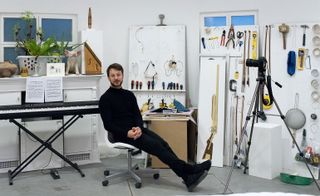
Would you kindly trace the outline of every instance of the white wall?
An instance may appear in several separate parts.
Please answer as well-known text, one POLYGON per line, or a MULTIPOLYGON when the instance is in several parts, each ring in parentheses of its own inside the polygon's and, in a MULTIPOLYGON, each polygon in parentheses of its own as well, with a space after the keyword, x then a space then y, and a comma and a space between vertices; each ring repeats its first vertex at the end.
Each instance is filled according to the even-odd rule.
MULTIPOLYGON (((68 0, 57 0, 53 1, 45 0, 40 1, 38 0, 10 0, 0 6, 0 12, 22 12, 28 10, 36 13, 73 13, 78 14, 78 26, 79 30, 87 28, 87 19, 88 7, 92 7, 93 17, 93 28, 104 31, 104 61, 105 65, 115 62, 121 63, 126 67, 128 60, 128 28, 132 25, 153 25, 159 23, 158 16, 160 13, 166 16, 164 23, 169 25, 180 24, 186 25, 187 31, 187 88, 192 105, 196 106, 198 102, 199 47, 198 41, 199 35, 199 13, 204 12, 227 11, 250 10, 259 10, 258 24, 262 26, 266 24, 285 22, 313 22, 320 21, 320 1, 316 0, 301 1, 295 0, 240 0, 219 0, 136 0, 92 0, 88 1, 68 0)), ((128 83, 125 80, 124 84, 128 83)))

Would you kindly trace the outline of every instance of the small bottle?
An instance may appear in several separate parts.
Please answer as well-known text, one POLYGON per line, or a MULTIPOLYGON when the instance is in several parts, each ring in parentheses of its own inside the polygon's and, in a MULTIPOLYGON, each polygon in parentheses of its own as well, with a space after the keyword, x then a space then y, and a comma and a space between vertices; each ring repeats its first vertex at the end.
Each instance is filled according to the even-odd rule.
POLYGON ((21 77, 27 77, 28 75, 28 68, 26 67, 21 67, 20 73, 21 77))

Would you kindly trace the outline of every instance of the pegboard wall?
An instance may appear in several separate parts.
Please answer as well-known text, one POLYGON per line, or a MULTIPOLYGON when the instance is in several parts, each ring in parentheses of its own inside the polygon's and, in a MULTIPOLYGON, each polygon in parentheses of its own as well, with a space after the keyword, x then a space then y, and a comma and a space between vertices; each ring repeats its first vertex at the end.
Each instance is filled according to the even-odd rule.
POLYGON ((129 72, 128 87, 136 95, 139 107, 140 107, 149 100, 157 109, 162 101, 168 105, 175 99, 185 105, 185 96, 186 92, 185 85, 185 26, 134 26, 130 28, 129 43, 129 72))

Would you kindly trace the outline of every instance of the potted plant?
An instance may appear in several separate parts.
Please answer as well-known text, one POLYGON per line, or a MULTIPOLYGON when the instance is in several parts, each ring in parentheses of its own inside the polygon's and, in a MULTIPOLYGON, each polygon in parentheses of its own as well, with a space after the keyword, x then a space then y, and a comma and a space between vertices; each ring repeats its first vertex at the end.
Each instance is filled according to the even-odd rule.
POLYGON ((13 27, 14 36, 16 43, 16 51, 18 54, 17 58, 19 63, 19 67, 27 67, 29 75, 46 75, 46 63, 51 62, 62 62, 62 58, 64 57, 64 52, 67 48, 70 49, 74 49, 82 44, 77 44, 69 47, 69 42, 63 42, 65 41, 58 42, 54 37, 50 37, 44 40, 44 33, 41 28, 38 28, 35 33, 33 33, 35 28, 33 24, 34 16, 31 12, 27 11, 22 14, 22 18, 25 23, 25 29, 21 29, 18 23, 13 27))

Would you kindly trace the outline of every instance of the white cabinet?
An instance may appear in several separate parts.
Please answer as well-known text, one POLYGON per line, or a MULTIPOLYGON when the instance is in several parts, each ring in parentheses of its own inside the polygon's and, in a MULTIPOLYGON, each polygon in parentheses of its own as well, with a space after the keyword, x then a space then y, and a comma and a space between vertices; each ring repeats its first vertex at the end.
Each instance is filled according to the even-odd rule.
MULTIPOLYGON (((73 125, 68 128, 64 135, 64 153, 67 158, 76 163, 80 165, 89 163, 93 163, 100 162, 100 155, 98 149, 98 144, 97 137, 99 129, 98 122, 99 117, 96 113, 92 115, 84 115, 83 118, 78 119, 73 125)), ((84 80, 78 81, 68 78, 74 85, 64 89, 64 101, 67 102, 84 101, 99 100, 99 80, 95 77, 89 76, 84 80)), ((64 119, 65 123, 71 117, 69 116, 65 116, 64 119)))
MULTIPOLYGON (((23 122, 23 126, 30 130, 34 134, 41 139, 45 141, 57 130, 62 126, 63 120, 38 120, 36 121, 23 122)), ((48 149, 45 149, 42 153, 31 162, 23 171, 27 171, 40 169, 59 168, 63 166, 63 160, 55 154, 48 149)), ((38 141, 30 136, 24 131, 20 131, 21 134, 20 139, 21 143, 20 147, 20 151, 21 163, 41 145, 38 141)), ((59 137, 52 143, 52 147, 61 154, 63 154, 63 137, 59 137)))
POLYGON ((6 120, 0 120, 0 129, 1 133, 0 142, 0 173, 4 173, 11 169, 11 170, 18 166, 19 160, 19 149, 18 140, 19 142, 18 131, 19 131, 18 127, 6 120))
MULTIPOLYGON (((6 120, 0 120, 0 129, 1 133, 0 142, 0 173, 5 172, 6 172, 10 169, 12 169, 18 165, 19 161, 19 155, 18 136, 18 127, 14 125, 6 120)), ((8 80, 5 80, 1 85, 0 94, 0 106, 13 105, 20 105, 21 103, 21 91, 16 91, 11 89, 8 91, 10 89, 1 90, 3 88, 1 87, 10 88, 11 85, 8 82, 8 80)))
MULTIPOLYGON (((76 163, 80 165, 90 163, 100 162, 99 155, 97 138, 98 126, 98 115, 85 115, 84 117, 79 119, 65 132, 64 137, 65 146, 64 147, 64 153, 67 158, 76 163)), ((68 120, 71 117, 69 116, 64 117, 64 121, 68 120)))
POLYGON ((0 102, 0 106, 13 105, 20 105, 21 103, 21 92, 19 91, 14 91, 10 92, 0 92, 1 101, 0 102))

